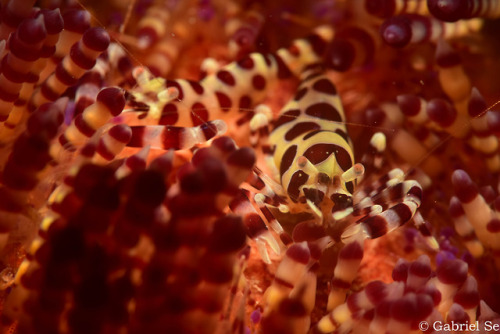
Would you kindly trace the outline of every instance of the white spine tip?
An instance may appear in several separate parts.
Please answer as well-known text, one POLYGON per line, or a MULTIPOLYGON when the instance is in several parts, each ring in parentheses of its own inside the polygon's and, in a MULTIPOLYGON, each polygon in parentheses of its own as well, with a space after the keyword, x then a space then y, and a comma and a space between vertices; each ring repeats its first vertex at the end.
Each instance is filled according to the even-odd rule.
POLYGON ((377 151, 379 153, 383 152, 386 148, 386 136, 381 132, 376 132, 372 137, 370 141, 371 146, 373 146, 377 151))
POLYGON ((212 121, 212 124, 215 125, 217 133, 217 137, 218 136, 222 135, 227 132, 228 128, 227 123, 222 120, 216 120, 212 121))

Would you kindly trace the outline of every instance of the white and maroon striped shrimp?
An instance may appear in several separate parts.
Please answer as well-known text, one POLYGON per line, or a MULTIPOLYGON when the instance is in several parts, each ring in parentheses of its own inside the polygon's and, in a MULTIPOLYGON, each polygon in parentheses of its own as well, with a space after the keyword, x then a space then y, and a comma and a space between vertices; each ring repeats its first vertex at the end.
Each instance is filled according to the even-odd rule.
MULTIPOLYGON (((345 117, 341 103, 335 87, 325 74, 313 74, 306 77, 300 85, 294 98, 283 108, 271 134, 269 142, 275 168, 278 172, 278 181, 289 200, 288 204, 292 213, 307 211, 315 215, 318 222, 326 226, 331 226, 338 220, 353 211, 353 196, 356 179, 363 174, 362 164, 355 164, 353 148, 345 126, 345 117)), ((378 237, 407 222, 413 215, 420 204, 421 190, 417 182, 409 181, 395 181, 398 177, 387 174, 387 184, 382 184, 376 193, 377 198, 369 205, 364 202, 355 205, 355 215, 370 214, 373 206, 384 200, 396 202, 402 200, 387 211, 363 218, 364 234, 369 237, 378 237), (361 206, 366 209, 360 211, 361 206)), ((350 235, 352 231, 346 231, 346 237, 350 235)))

